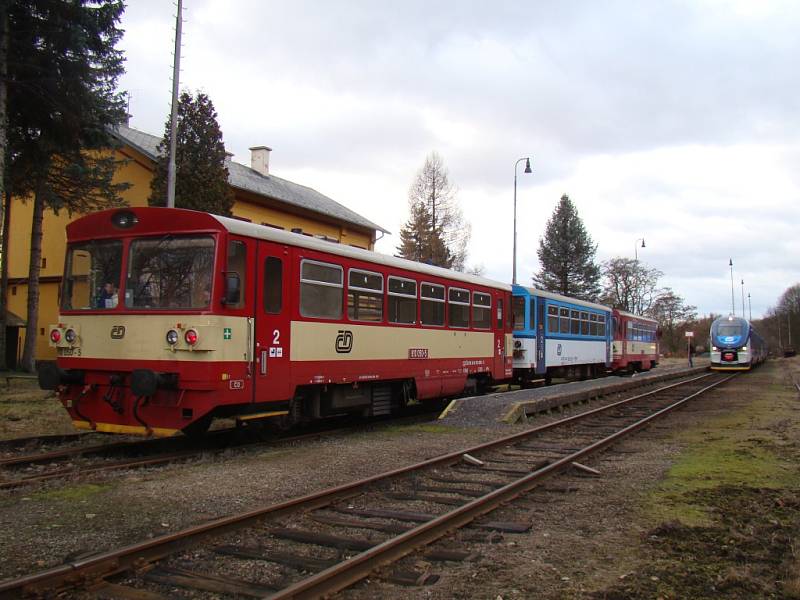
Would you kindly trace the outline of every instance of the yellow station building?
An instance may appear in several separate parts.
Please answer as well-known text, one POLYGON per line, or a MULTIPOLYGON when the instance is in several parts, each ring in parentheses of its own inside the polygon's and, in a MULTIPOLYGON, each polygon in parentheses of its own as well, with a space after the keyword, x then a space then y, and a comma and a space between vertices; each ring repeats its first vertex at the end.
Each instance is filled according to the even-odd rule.
MULTIPOLYGON (((373 249, 377 236, 387 232, 378 225, 315 190, 275 176, 269 172, 270 147, 262 146, 251 147, 251 161, 249 166, 232 161, 228 163, 229 183, 235 194, 233 216, 251 222, 296 232, 366 249, 373 249)), ((13 364, 17 364, 21 355, 25 335, 32 333, 37 336, 36 353, 37 360, 55 360, 55 350, 48 345, 47 326, 58 320, 58 298, 66 246, 65 226, 80 215, 69 216, 65 210, 57 214, 47 209, 44 214, 39 309, 37 331, 31 332, 20 326, 7 329, 13 335, 7 340, 13 364), (18 340, 13 334, 19 331, 18 340)), ((116 173, 116 182, 128 182, 132 186, 121 194, 130 206, 146 206, 158 153, 159 137, 121 125, 115 133, 121 145, 115 152, 123 163, 116 173)), ((29 265, 32 203, 13 198, 9 219, 9 268, 8 311, 24 319, 27 312, 27 284, 29 265)))

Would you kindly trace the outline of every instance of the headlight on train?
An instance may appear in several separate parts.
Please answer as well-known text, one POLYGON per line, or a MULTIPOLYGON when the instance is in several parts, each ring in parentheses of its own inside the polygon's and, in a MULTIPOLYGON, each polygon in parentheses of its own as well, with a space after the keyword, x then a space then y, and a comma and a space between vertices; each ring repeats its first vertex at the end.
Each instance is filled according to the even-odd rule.
POLYGON ((743 346, 741 350, 743 351, 747 351, 748 347, 747 349, 747 346, 743 346))
POLYGON ((719 350, 716 346, 712 346, 712 351, 717 351, 719 350))
POLYGON ((61 332, 57 329, 52 329, 50 333, 50 339, 52 342, 57 344, 61 339, 61 332))
POLYGON ((520 340, 515 340, 514 343, 514 348, 517 349, 518 349, 522 347, 522 344, 520 340))
POLYGON ((171 329, 166 334, 166 340, 169 345, 173 346, 178 343, 179 338, 178 331, 171 329))
POLYGON ((64 337, 65 341, 70 344, 74 344, 76 342, 77 338, 77 334, 76 334, 75 330, 70 328, 65 331, 64 337))
POLYGON ((188 329, 183 337, 188 345, 193 346, 197 344, 199 337, 197 331, 193 329, 188 329))

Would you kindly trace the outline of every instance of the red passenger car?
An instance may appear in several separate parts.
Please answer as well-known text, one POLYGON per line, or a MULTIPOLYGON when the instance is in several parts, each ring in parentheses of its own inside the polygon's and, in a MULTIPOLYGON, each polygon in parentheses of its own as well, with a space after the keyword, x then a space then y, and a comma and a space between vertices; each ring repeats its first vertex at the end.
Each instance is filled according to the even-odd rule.
POLYGON ((166 435, 204 431, 214 417, 280 417, 292 422, 351 412, 370 415, 387 414, 412 401, 459 395, 511 377, 510 285, 202 212, 160 208, 134 208, 99 212, 76 220, 67 227, 68 248, 61 293, 59 323, 50 326, 50 341, 57 349, 57 361, 40 368, 40 386, 56 390, 77 427, 109 432, 166 435))
POLYGON ((612 362, 611 367, 613 371, 618 373, 625 372, 646 371, 652 369, 658 364, 659 356, 659 342, 661 335, 657 321, 620 310, 613 309, 613 323, 612 362))

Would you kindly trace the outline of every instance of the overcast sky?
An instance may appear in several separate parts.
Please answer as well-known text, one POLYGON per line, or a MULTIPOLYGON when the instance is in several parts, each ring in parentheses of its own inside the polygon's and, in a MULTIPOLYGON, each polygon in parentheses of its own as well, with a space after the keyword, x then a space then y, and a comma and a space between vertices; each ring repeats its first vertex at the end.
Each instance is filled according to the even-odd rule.
MULTIPOLYGON (((596 244, 598 262, 617 256, 633 258, 638 238, 646 238, 638 259, 665 273, 660 284, 671 287, 702 313, 731 311, 731 276, 727 260, 733 257, 736 312, 741 313, 741 279, 752 298, 753 317, 761 316, 787 287, 800 281, 800 4, 795 2, 698 0, 682 2, 417 1, 184 0, 181 88, 208 93, 216 108, 227 148, 238 162, 249 164, 249 146, 267 145, 273 148, 270 169, 273 174, 316 189, 393 232, 377 244, 378 251, 394 254, 407 213, 407 190, 426 157, 434 149, 443 157, 472 233, 467 265, 483 265, 486 276, 509 283, 511 277, 514 162, 530 155, 534 174, 518 174, 518 281, 526 285, 538 267, 536 250, 545 225, 562 194, 569 193, 596 244)), ((122 22, 127 72, 121 83, 131 94, 132 127, 160 135, 169 114, 175 6, 166 0, 130 0, 122 22)))

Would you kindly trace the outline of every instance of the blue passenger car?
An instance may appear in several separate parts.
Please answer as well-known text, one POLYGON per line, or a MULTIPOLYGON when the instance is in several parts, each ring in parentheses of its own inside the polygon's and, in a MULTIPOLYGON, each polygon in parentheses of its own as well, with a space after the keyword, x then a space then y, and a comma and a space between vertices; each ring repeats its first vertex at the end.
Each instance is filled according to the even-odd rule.
POLYGON ((716 319, 712 324, 710 331, 710 361, 712 370, 748 370, 765 360, 767 355, 767 348, 765 342, 746 319, 730 315, 716 319))
POLYGON ((587 378, 605 374, 611 363, 610 349, 612 332, 611 322, 612 308, 541 290, 514 285, 512 303, 514 322, 514 381, 524 386, 535 380, 545 380, 548 384, 552 378, 587 378))

